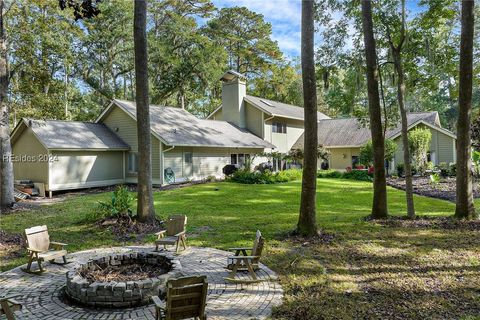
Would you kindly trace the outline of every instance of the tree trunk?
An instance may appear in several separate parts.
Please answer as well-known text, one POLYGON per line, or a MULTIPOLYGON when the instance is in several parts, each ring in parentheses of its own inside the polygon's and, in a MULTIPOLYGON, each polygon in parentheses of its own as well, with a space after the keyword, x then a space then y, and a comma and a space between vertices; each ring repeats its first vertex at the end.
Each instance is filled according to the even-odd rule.
POLYGON ((304 159, 300 211, 297 227, 297 232, 304 236, 313 236, 318 233, 316 221, 316 189, 317 167, 317 150, 318 144, 317 121, 317 101, 315 72, 314 51, 314 0, 302 0, 302 11, 301 58, 303 87, 304 109, 304 123, 305 127, 304 136, 304 159))
POLYGON ((137 213, 139 221, 146 222, 150 222, 154 220, 155 212, 154 213, 151 171, 151 136, 149 106, 148 67, 147 42, 146 30, 147 10, 147 0, 135 0, 134 13, 134 40, 135 62, 136 94, 137 129, 138 141, 138 183, 137 213))
POLYGON ((376 48, 373 30, 373 26, 371 5, 371 1, 367 0, 362 0, 362 21, 364 37, 367 72, 367 86, 369 106, 370 126, 372 139, 374 162, 374 192, 372 208, 372 217, 377 218, 386 218, 388 215, 386 185, 386 177, 384 163, 384 137, 382 128, 381 109, 379 93, 378 75, 378 69, 376 53, 376 48))
POLYGON ((472 80, 473 72, 472 68, 473 60, 473 44, 474 22, 474 1, 466 1, 462 1, 461 26, 460 62, 459 75, 459 99, 457 127, 457 173, 456 182, 457 186, 456 195, 456 206, 455 217, 458 218, 472 219, 478 217, 475 211, 473 199, 471 152, 471 136, 470 129, 472 105, 472 80))
POLYGON ((11 207, 15 201, 13 189, 14 185, 13 164, 11 160, 12 153, 10 139, 9 116, 9 108, 7 102, 7 96, 9 80, 8 73, 6 38, 4 24, 4 1, 0 0, 0 213, 3 208, 11 207))
POLYGON ((405 94, 405 80, 400 51, 394 48, 392 48, 394 63, 397 74, 397 97, 401 119, 401 127, 403 150, 406 188, 407 216, 413 220, 415 217, 415 212, 413 194, 412 172, 408 136, 408 126, 407 113, 404 100, 405 94))

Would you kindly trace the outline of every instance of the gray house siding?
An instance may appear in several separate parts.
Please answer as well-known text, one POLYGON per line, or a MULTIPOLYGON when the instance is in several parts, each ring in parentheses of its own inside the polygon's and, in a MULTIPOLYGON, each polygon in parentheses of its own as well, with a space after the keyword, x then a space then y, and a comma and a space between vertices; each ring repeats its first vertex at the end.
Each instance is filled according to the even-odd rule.
MULTIPOLYGON (((124 141, 129 145, 131 149, 130 152, 138 152, 138 147, 137 128, 136 121, 117 106, 113 106, 107 115, 103 118, 102 122, 120 137, 124 141)), ((152 134, 151 138, 152 146, 151 154, 152 164, 152 178, 156 184, 160 183, 161 176, 160 151, 160 141, 152 134)), ((137 174, 128 171, 128 153, 126 153, 126 159, 125 174, 127 178, 128 182, 136 182, 137 174)))
POLYGON ((14 174, 14 180, 30 180, 43 183, 48 184, 48 158, 48 150, 44 147, 36 137, 30 128, 25 128, 24 130, 15 141, 12 141, 12 153, 14 157, 23 157, 24 159, 19 158, 13 162, 14 174), (27 156, 31 160, 25 161, 27 156))
POLYGON ((124 182, 123 168, 124 162, 123 163, 124 151, 51 151, 53 161, 49 162, 49 190, 53 191, 80 188, 112 185, 124 182))

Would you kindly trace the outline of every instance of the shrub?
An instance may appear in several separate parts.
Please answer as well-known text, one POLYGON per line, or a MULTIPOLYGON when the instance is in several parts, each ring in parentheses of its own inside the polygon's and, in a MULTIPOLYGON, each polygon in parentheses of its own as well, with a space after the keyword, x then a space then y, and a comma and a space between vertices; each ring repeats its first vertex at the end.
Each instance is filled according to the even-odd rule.
POLYGON ((234 173, 228 180, 239 183, 248 184, 269 184, 282 183, 299 179, 302 177, 302 170, 296 169, 288 169, 290 170, 279 171, 281 172, 272 173, 270 170, 266 170, 263 172, 258 171, 254 172, 250 172, 246 170, 240 170, 234 173))
POLYGON ((405 171, 405 167, 403 163, 400 163, 396 165, 396 168, 398 176, 403 176, 405 171))
POLYGON ((216 181, 216 177, 212 175, 210 175, 206 177, 205 180, 207 182, 214 182, 216 181))
POLYGON ((456 176, 456 169, 457 167, 455 163, 450 163, 449 168, 449 176, 454 177, 456 176))
POLYGON ((472 167, 473 165, 475 175, 480 176, 480 151, 478 151, 474 150, 472 153, 472 167))
POLYGON ((317 177, 320 178, 340 178, 342 177, 342 173, 338 171, 331 169, 327 170, 321 170, 317 172, 317 177))
POLYGON ((426 169, 429 170, 434 170, 435 168, 434 164, 432 164, 434 163, 430 161, 426 163, 426 169))
POLYGON ((369 175, 367 171, 361 170, 354 170, 352 171, 343 173, 342 178, 347 179, 363 181, 369 181, 369 182, 373 181, 373 179, 371 175, 369 175))
POLYGON ((446 177, 449 175, 449 165, 445 162, 441 162, 438 167, 440 171, 441 176, 445 178, 446 177))
POLYGON ((99 202, 98 207, 97 214, 97 218, 104 217, 117 217, 126 216, 133 217, 133 213, 131 209, 134 198, 131 194, 126 186, 118 186, 112 194, 109 202, 99 202))
POLYGON ((427 159, 427 152, 430 146, 432 135, 430 129, 415 128, 417 129, 411 130, 408 134, 409 147, 410 149, 412 158, 415 165, 420 173, 424 173, 426 167, 427 159))
MULTIPOLYGON (((365 145, 360 148, 359 160, 361 164, 363 164, 367 166, 369 166, 373 165, 373 145, 371 140, 369 140, 365 145)), ((385 139, 384 159, 387 161, 391 161, 394 157, 395 153, 397 149, 397 145, 393 140, 389 139, 385 139)))

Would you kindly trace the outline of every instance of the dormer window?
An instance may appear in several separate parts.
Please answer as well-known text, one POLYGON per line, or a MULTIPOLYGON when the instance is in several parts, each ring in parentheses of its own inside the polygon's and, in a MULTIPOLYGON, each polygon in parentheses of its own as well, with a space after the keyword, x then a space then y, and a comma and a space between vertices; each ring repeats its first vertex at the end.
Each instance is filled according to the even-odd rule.
POLYGON ((286 123, 274 122, 272 124, 272 132, 275 133, 281 133, 286 134, 287 132, 287 127, 286 123))

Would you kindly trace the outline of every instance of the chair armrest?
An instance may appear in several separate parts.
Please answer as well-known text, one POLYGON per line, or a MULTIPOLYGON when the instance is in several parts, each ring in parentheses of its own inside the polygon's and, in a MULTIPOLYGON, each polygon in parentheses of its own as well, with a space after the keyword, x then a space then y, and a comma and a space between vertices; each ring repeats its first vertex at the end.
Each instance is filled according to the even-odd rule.
POLYGON ((31 252, 40 253, 44 252, 43 250, 39 250, 27 247, 26 250, 31 252))
POLYGON ((248 250, 252 250, 252 248, 250 247, 237 247, 235 248, 230 248, 227 250, 232 251, 248 250))
POLYGON ((68 245, 68 244, 57 242, 52 241, 49 243, 53 246, 58 247, 64 247, 68 245))
POLYGON ((242 259, 249 259, 249 260, 253 259, 260 258, 260 256, 231 256, 227 258, 230 259, 237 260, 242 259))
POLYGON ((156 307, 161 309, 165 310, 165 301, 163 301, 157 296, 152 296, 151 298, 156 307))
POLYGON ((158 236, 158 238, 164 237, 167 230, 162 230, 154 234, 158 236))
POLYGON ((174 235, 177 237, 178 237, 185 234, 187 232, 183 231, 181 232, 180 232, 174 235))
POLYGON ((23 296, 20 294, 12 294, 14 295, 0 296, 0 301, 11 300, 15 298, 23 296))

